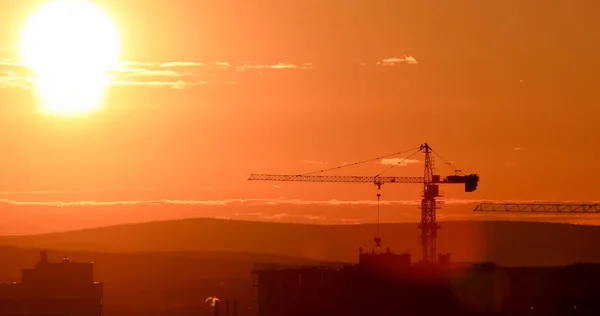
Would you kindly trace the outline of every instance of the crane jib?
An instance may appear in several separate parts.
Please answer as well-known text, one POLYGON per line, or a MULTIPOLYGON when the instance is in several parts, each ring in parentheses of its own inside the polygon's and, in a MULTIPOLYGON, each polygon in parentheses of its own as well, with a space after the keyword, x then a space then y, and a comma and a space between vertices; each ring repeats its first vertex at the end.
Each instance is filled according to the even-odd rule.
POLYGON ((487 203, 481 203, 475 207, 474 212, 510 212, 533 213, 590 213, 600 214, 600 204, 596 203, 567 203, 563 202, 557 203, 499 203, 485 202, 487 203))
MULTIPOLYGON (((364 183, 373 183, 379 185, 387 183, 426 183, 425 177, 390 177, 354 176, 340 176, 310 175, 283 175, 261 174, 252 174, 248 180, 263 181, 285 181, 308 182, 329 182, 364 183)), ((431 180, 426 182, 434 184, 436 183, 443 184, 465 184, 465 192, 473 192, 477 187, 479 179, 479 176, 475 174, 469 175, 453 175, 441 178, 439 175, 433 175, 431 180)))

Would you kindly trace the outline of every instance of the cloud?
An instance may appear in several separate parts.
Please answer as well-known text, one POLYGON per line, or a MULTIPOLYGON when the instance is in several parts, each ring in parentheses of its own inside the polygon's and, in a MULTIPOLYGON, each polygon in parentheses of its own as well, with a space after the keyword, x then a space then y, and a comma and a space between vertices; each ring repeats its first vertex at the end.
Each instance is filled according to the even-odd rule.
POLYGON ((323 221, 327 220, 327 218, 323 216, 310 215, 296 214, 280 213, 276 213, 278 214, 261 214, 261 219, 264 220, 268 221, 285 220, 293 220, 291 221, 298 220, 319 221, 323 221))
MULTIPOLYGON (((0 191, 0 195, 5 196, 35 195, 53 195, 66 194, 89 193, 114 192, 142 192, 155 191, 158 189, 152 188, 145 188, 141 187, 135 188, 113 187, 107 187, 105 188, 90 189, 72 190, 31 190, 9 191, 0 191)), ((206 191, 213 190, 213 188, 204 188, 196 190, 200 191, 206 191)))
POLYGON ((117 86, 132 86, 143 87, 162 88, 183 89, 208 83, 198 77, 202 74, 197 68, 205 64, 193 62, 166 62, 160 63, 127 61, 122 63, 119 67, 111 72, 112 78, 112 85, 117 86))
POLYGON ((157 70, 153 69, 131 68, 121 68, 123 69, 116 70, 112 72, 114 76, 121 77, 137 77, 141 76, 156 77, 160 77, 164 76, 169 77, 179 77, 184 75, 183 73, 179 73, 172 70, 157 70))
MULTIPOLYGON (((295 63, 285 62, 269 63, 249 62, 233 63, 226 61, 219 61, 205 62, 185 61, 164 61, 160 62, 146 61, 124 61, 109 72, 112 86, 125 86, 178 89, 184 89, 202 85, 242 83, 248 75, 255 75, 259 78, 273 72, 300 71, 310 71, 316 67, 312 62, 295 63)), ((31 89, 33 75, 28 68, 13 59, 8 59, 0 51, 0 88, 18 88, 31 89)), ((381 60, 377 65, 392 66, 402 63, 409 64, 417 64, 417 59, 408 55, 403 57, 394 57, 381 60)))
POLYGON ((312 63, 308 63, 296 64, 288 63, 266 64, 262 64, 256 63, 246 62, 239 66, 236 70, 241 71, 252 69, 310 69, 314 66, 312 63))
POLYGON ((404 63, 411 65, 415 65, 419 63, 418 62, 413 56, 408 55, 400 58, 398 57, 387 58, 377 63, 378 65, 389 66, 393 66, 397 64, 404 63))
POLYGON ((30 89, 33 85, 33 84, 30 78, 15 75, 11 73, 6 73, 0 72, 0 88, 9 88, 26 89, 30 89))
POLYGON ((415 164, 420 162, 419 160, 413 159, 393 158, 385 158, 380 160, 383 165, 407 166, 410 164, 415 164))
POLYGON ((204 64, 196 62, 165 62, 160 65, 160 67, 166 68, 183 67, 199 67, 204 65, 204 64))
POLYGON ((27 89, 32 86, 32 74, 30 70, 22 64, 18 62, 13 61, 9 59, 0 60, 0 88, 16 88, 27 89))
POLYGON ((161 62, 145 62, 128 61, 121 63, 119 67, 111 72, 113 76, 112 84, 118 86, 131 86, 160 88, 183 89, 212 83, 216 83, 215 78, 225 77, 219 82, 227 82, 227 72, 222 73, 222 76, 215 76, 213 71, 227 71, 231 65, 227 62, 220 61, 216 62, 177 61, 161 62))
POLYGON ((519 147, 518 147, 513 148, 514 151, 519 151, 523 149, 519 147))
MULTIPOLYGON (((249 198, 239 198, 235 199, 195 200, 176 200, 168 199, 146 200, 97 201, 74 201, 70 202, 54 201, 19 201, 8 199, 0 199, 0 204, 14 205, 19 206, 55 206, 59 207, 80 206, 96 207, 105 206, 117 206, 138 205, 142 206, 163 205, 184 205, 207 206, 256 206, 279 205, 332 206, 373 205, 379 204, 376 200, 339 200, 335 199, 325 200, 314 200, 292 199, 281 198, 275 199, 249 198)), ((441 200, 444 204, 459 205, 463 205, 484 203, 576 203, 578 202, 561 201, 563 202, 534 200, 530 201, 520 200, 521 201, 500 200, 468 199, 455 199, 450 198, 441 200)), ((382 205, 420 205, 421 200, 417 199, 413 200, 385 200, 378 202, 382 205)), ((589 202, 592 203, 600 203, 600 202, 589 202)))
MULTIPOLYGON (((183 61, 151 62, 140 61, 124 61, 109 72, 112 86, 129 86, 161 88, 183 89, 206 84, 229 84, 238 83, 236 71, 243 71, 252 72, 258 76, 262 75, 261 71, 265 69, 284 71, 292 69, 311 69, 312 63, 295 64, 289 63, 264 64, 245 62, 234 66, 230 62, 224 61, 209 62, 183 61)), ((0 59, 0 88, 31 88, 33 75, 29 69, 20 63, 7 59, 0 59)))
MULTIPOLYGON (((216 218, 232 220, 267 221, 312 224, 349 224, 374 223, 376 219, 374 211, 378 202, 371 200, 307 200, 279 198, 275 199, 242 199, 186 200, 167 200, 75 201, 71 202, 51 201, 19 201, 6 199, 0 200, 4 221, 0 223, 0 235, 21 235, 73 230, 134 223, 195 218, 216 218)), ((524 203, 530 201, 499 201, 468 199, 447 199, 444 206, 438 213, 440 219, 449 220, 497 220, 550 221, 568 223, 600 224, 600 216, 587 214, 533 214, 490 212, 472 212, 477 204, 483 202, 519 202, 524 203)), ((383 200, 381 204, 381 222, 417 223, 420 219, 419 200, 383 200)))
POLYGON ((195 83, 187 82, 181 80, 177 81, 141 81, 129 80, 131 81, 123 80, 119 80, 117 81, 113 81, 113 85, 120 86, 124 86, 157 87, 166 87, 176 89, 182 89, 201 84, 206 84, 202 80, 195 83))

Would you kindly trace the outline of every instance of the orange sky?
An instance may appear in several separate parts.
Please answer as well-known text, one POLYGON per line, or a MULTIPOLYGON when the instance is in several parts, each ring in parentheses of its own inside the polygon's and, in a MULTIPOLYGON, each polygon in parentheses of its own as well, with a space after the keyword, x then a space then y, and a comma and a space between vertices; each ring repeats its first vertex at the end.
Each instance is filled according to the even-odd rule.
MULTIPOLYGON (((369 185, 273 183, 246 183, 249 173, 300 173, 374 157, 417 146, 425 141, 464 171, 482 176, 478 192, 463 194, 460 187, 443 189, 448 197, 499 200, 598 200, 596 181, 600 176, 597 143, 600 94, 594 85, 600 65, 600 5, 595 1, 498 1, 492 5, 474 0, 445 2, 379 1, 255 0, 191 1, 175 0, 116 1, 108 0, 100 2, 117 22, 123 41, 123 69, 115 74, 120 83, 110 88, 107 109, 84 118, 59 118, 43 116, 36 109, 31 89, 22 83, 28 72, 19 66, 15 48, 26 19, 41 1, 0 0, 0 140, 2 147, 0 199, 19 202, 98 201, 268 199, 332 200, 374 200, 375 188, 369 185)), ((419 185, 387 185, 382 193, 387 200, 411 200, 419 197, 419 185)), ((348 168, 346 173, 374 175, 386 167, 376 163, 358 169, 348 168)), ((398 167, 390 175, 421 175, 421 164, 398 167)), ((443 174, 453 172, 440 162, 437 169, 443 174)))

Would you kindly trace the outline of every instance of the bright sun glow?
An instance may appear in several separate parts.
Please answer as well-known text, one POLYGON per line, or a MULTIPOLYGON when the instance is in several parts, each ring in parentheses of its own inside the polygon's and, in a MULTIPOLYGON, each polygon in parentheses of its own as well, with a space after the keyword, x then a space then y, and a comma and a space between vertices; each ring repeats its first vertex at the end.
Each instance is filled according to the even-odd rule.
POLYGON ((43 111, 51 114, 68 115, 89 113, 102 107, 109 78, 109 71, 117 66, 119 54, 119 35, 116 27, 109 17, 97 6, 85 0, 56 0, 45 5, 32 15, 27 23, 21 39, 21 54, 23 63, 35 73, 35 82, 38 99, 43 111))

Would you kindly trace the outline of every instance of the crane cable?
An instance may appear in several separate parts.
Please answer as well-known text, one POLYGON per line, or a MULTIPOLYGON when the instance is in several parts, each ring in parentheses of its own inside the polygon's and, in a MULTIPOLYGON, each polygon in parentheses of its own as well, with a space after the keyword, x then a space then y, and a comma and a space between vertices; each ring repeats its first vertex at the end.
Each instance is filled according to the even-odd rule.
POLYGON ((397 166, 402 164, 405 161, 416 154, 422 151, 419 149, 410 155, 402 159, 397 163, 388 168, 376 175, 374 176, 377 177, 378 177, 384 173, 387 172, 397 166))
MULTIPOLYGON (((349 164, 342 165, 330 168, 324 169, 302 174, 299 176, 303 176, 335 170, 357 165, 382 159, 412 151, 412 150, 416 150, 415 152, 408 156, 402 159, 397 163, 386 169, 380 173, 374 176, 377 177, 388 171, 401 164, 414 155, 422 151, 421 147, 417 147, 409 149, 400 151, 395 153, 382 156, 370 159, 360 161, 349 164)), ((456 168, 452 163, 442 157, 438 152, 431 148, 429 149, 455 172, 460 172, 461 170, 456 168)))
POLYGON ((460 173, 461 171, 461 170, 457 168, 451 163, 447 160, 442 157, 438 152, 432 149, 430 150, 447 165, 456 173, 460 173))
POLYGON ((370 159, 360 161, 335 167, 320 170, 303 174, 300 174, 300 176, 304 176, 313 174, 320 173, 333 170, 340 169, 365 163, 370 162, 397 155, 405 153, 419 148, 417 147, 418 148, 413 148, 405 150, 391 154, 370 159))
POLYGON ((377 225, 376 230, 377 228, 376 235, 378 237, 380 237, 380 200, 381 194, 379 193, 377 193, 377 225))

